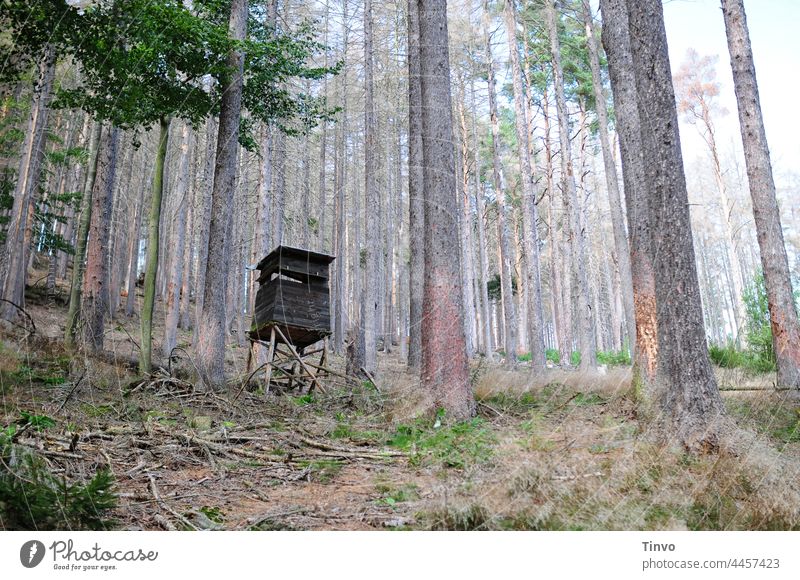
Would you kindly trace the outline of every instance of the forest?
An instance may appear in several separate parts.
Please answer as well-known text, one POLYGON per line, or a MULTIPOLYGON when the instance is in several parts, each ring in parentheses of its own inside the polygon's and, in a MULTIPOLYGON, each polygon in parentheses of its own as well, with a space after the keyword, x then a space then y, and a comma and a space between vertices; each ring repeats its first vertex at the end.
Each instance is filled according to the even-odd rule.
POLYGON ((799 530, 800 526, 800 176, 791 172, 791 151, 770 149, 755 64, 761 47, 751 39, 744 0, 717 0, 712 27, 727 39, 727 53, 709 54, 691 47, 677 60, 669 52, 665 5, 656 0, 1 0, 0 19, 0 530, 799 530))

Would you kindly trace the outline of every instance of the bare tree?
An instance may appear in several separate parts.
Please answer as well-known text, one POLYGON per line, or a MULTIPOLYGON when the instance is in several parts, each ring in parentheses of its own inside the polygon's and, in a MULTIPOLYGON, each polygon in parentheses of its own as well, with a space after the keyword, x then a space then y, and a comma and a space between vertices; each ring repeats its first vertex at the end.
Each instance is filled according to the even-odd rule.
POLYGON ((742 0, 721 0, 725 23, 746 164, 767 295, 774 348, 776 353, 779 385, 796 389, 800 388, 800 325, 794 301, 789 270, 769 152, 763 120, 752 52, 744 7, 742 0))

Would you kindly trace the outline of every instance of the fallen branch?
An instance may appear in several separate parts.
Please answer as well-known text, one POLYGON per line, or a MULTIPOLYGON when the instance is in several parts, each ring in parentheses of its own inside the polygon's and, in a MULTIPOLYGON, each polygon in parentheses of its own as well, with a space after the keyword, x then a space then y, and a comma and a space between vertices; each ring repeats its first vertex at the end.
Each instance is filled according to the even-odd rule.
POLYGON ((190 521, 170 507, 161 497, 159 493, 155 482, 155 478, 153 474, 147 474, 150 482, 150 489, 154 498, 159 505, 175 517, 188 528, 196 531, 198 528, 191 523, 190 521))

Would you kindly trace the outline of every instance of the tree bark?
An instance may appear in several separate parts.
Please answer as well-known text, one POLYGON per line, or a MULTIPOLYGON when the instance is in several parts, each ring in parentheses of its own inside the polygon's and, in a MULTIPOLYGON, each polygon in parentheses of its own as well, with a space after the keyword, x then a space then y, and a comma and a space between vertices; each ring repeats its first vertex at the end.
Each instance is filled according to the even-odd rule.
POLYGON ((184 253, 186 233, 187 215, 191 194, 189 186, 190 134, 188 125, 184 122, 181 132, 181 141, 174 195, 173 218, 170 250, 172 254, 171 267, 168 276, 165 328, 162 352, 165 358, 170 357, 177 343, 177 331, 180 314, 181 288, 183 283, 184 269, 184 253))
POLYGON ((652 232, 649 216, 642 139, 642 125, 640 121, 625 0, 602 0, 600 5, 603 17, 602 38, 608 62, 616 115, 616 125, 619 141, 628 221, 630 229, 630 254, 636 330, 636 347, 633 362, 633 377, 635 390, 652 397, 656 377, 658 354, 658 341, 655 287, 652 250, 649 240, 652 232))
POLYGON ((374 96, 372 0, 366 0, 364 10, 365 99, 364 185, 365 199, 366 258, 365 271, 366 281, 362 301, 361 330, 364 343, 364 368, 373 375, 377 372, 376 332, 380 286, 379 263, 379 254, 382 250, 381 237, 381 216, 379 196, 376 180, 376 152, 377 142, 376 137, 374 96))
MULTIPOLYGON (((216 159, 211 204, 211 220, 209 234, 207 260, 204 266, 206 271, 203 304, 199 319, 198 330, 197 361, 203 384, 209 389, 223 386, 225 378, 225 341, 227 332, 225 306, 231 245, 228 233, 228 216, 233 200, 242 98, 244 55, 242 51, 234 49, 228 55, 227 64, 231 72, 222 84, 216 159)), ((229 27, 230 38, 241 41, 246 37, 248 9, 248 0, 232 0, 229 27)))
POLYGON ((94 352, 102 351, 104 342, 104 323, 109 301, 109 291, 108 252, 111 216, 113 208, 113 185, 116 172, 119 129, 110 125, 104 128, 99 144, 97 173, 91 198, 92 208, 88 236, 87 260, 81 302, 82 336, 87 347, 94 352))
POLYGON ((597 42, 595 35, 593 18, 588 0, 582 0, 584 18, 595 102, 595 109, 598 117, 599 137, 604 165, 604 172, 609 201, 613 234, 618 266, 627 333, 631 352, 635 354, 636 328, 630 251, 623 212, 616 165, 609 137, 607 108, 607 96, 602 82, 597 42))
POLYGON ((102 126, 100 122, 95 121, 89 141, 89 149, 87 170, 82 194, 81 209, 75 245, 69 304, 67 313, 64 339, 65 345, 68 349, 73 347, 80 310, 85 262, 86 250, 92 211, 92 196, 100 159, 99 148, 102 126))
POLYGON ((691 229, 688 200, 678 127, 678 119, 661 4, 660 0, 640 0, 627 3, 632 58, 637 91, 640 122, 647 123, 641 127, 652 241, 654 250, 654 265, 658 334, 658 355, 657 398, 665 419, 670 423, 666 428, 671 438, 691 450, 714 449, 718 443, 718 420, 725 412, 708 355, 691 229))
POLYGON ((6 320, 15 320, 21 313, 12 303, 24 309, 25 304, 25 286, 27 274, 29 244, 26 243, 34 201, 40 182, 42 161, 44 157, 46 143, 45 136, 55 73, 56 56, 54 47, 48 46, 46 53, 38 68, 38 77, 36 81, 26 135, 23 144, 9 225, 6 231, 5 247, 0 262, 0 281, 3 289, 2 296, 5 302, 0 303, 0 317, 6 320))
POLYGON ((156 155, 148 225, 148 239, 146 253, 144 287, 144 296, 140 323, 141 327, 141 355, 138 368, 143 375, 151 372, 152 342, 152 327, 160 249, 161 210, 164 185, 165 163, 168 147, 168 139, 171 120, 165 116, 160 119, 158 145, 156 155))
POLYGON ((421 101, 420 20, 418 0, 409 0, 408 11, 408 23, 409 129, 409 185, 409 228, 410 252, 409 285, 410 303, 409 314, 410 318, 408 360, 408 367, 413 371, 420 370, 422 359, 422 337, 421 333, 424 277, 424 257, 425 208, 423 202, 423 172, 424 162, 422 142, 422 105, 421 101))
POLYGON ((747 171, 768 301, 774 349, 777 357, 777 384, 784 387, 800 389, 800 325, 794 301, 790 276, 767 140, 763 120, 757 82, 743 0, 721 0, 725 23, 747 171))
POLYGON ((423 294, 422 339, 422 376, 424 384, 432 389, 436 405, 445 409, 448 417, 456 420, 474 416, 475 404, 470 384, 463 321, 464 315, 458 257, 457 205, 453 193, 456 189, 454 149, 452 145, 453 130, 446 0, 419 0, 421 97, 423 152, 425 163, 423 183, 425 199, 425 273, 423 294))

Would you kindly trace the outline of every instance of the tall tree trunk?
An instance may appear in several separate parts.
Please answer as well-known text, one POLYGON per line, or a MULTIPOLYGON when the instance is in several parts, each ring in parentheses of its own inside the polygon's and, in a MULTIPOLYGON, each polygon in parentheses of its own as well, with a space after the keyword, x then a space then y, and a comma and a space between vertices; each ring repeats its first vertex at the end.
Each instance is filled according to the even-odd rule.
POLYGON ((410 295, 410 330, 408 360, 409 369, 416 371, 420 369, 422 360, 422 342, 421 327, 422 321, 424 273, 424 255, 425 209, 423 203, 423 174, 424 162, 422 142, 422 105, 421 100, 420 23, 419 0, 409 0, 408 11, 408 21, 409 131, 409 201, 410 279, 409 283, 410 295))
POLYGON ((364 10, 365 97, 365 117, 364 168, 365 185, 366 273, 366 281, 361 303, 362 307, 361 326, 360 331, 363 335, 365 353, 364 368, 373 375, 377 369, 376 346, 376 329, 380 286, 378 261, 381 250, 381 212, 376 180, 376 152, 377 142, 376 138, 374 97, 372 0, 366 0, 364 10))
POLYGON ((777 357, 777 385, 796 389, 800 388, 800 325, 793 297, 787 254, 782 231, 768 146, 764 126, 748 28, 742 0, 721 0, 725 23, 746 164, 767 295, 774 349, 777 357))
POLYGON ((435 403, 445 409, 449 418, 461 419, 475 415, 475 404, 470 384, 463 321, 464 316, 458 255, 457 206, 453 193, 456 189, 454 149, 452 145, 453 134, 446 0, 419 0, 419 33, 423 151, 425 163, 423 184, 425 199, 425 274, 423 295, 422 338, 422 377, 425 385, 432 389, 435 403))
POLYGON ((488 91, 492 138, 492 149, 493 187, 497 207, 498 253, 501 287, 501 297, 503 309, 504 337, 504 346, 507 366, 514 368, 517 363, 517 311, 513 295, 511 245, 506 202, 506 194, 502 177, 499 152, 499 127, 496 94, 495 75, 489 31, 489 11, 488 0, 484 0, 482 20, 483 39, 487 61, 488 91))
POLYGON ((641 128, 653 248, 657 238, 658 252, 654 252, 654 265, 658 334, 658 359, 657 396, 662 411, 669 424, 667 432, 688 449, 697 450, 714 448, 718 441, 718 419, 725 411, 707 351, 681 148, 676 105, 668 54, 661 0, 640 0, 627 4, 631 47, 638 99, 639 119, 647 125, 641 128))
POLYGON ((630 254, 636 330, 636 346, 633 364, 633 374, 635 391, 652 395, 656 377, 658 348, 655 284, 652 249, 650 245, 651 227, 649 216, 642 139, 642 125, 640 121, 625 0, 600 0, 603 19, 602 38, 608 62, 616 115, 616 127, 619 139, 627 214, 630 231, 630 254))
MULTIPOLYGON (((203 304, 198 325, 197 361, 202 380, 207 389, 221 386, 225 379, 225 341, 227 332, 225 304, 231 245, 228 229, 228 215, 233 203, 240 118, 241 114, 244 55, 240 49, 232 49, 228 56, 227 64, 231 72, 221 85, 221 99, 214 180, 211 202, 211 219, 206 263, 200 265, 206 269, 203 304)), ((248 0, 232 0, 229 27, 230 38, 241 41, 246 37, 248 9, 248 0)))
POLYGON ((218 122, 212 118, 208 118, 205 125, 206 151, 205 149, 203 176, 204 192, 199 209, 199 216, 197 248, 197 279, 195 284, 196 296, 193 338, 191 343, 196 346, 199 342, 199 321, 203 309, 208 256, 212 205, 211 200, 213 191, 214 175, 216 160, 216 147, 218 139, 218 122))
POLYGON ((538 226, 538 213, 534 180, 530 155, 527 112, 525 105, 527 96, 523 90, 523 83, 516 34, 516 16, 513 0, 505 0, 504 17, 512 68, 517 145, 522 181, 522 201, 523 233, 525 257, 525 273, 527 293, 527 307, 528 339, 531 356, 531 371, 541 370, 545 366, 544 317, 542 299, 538 226))
POLYGON ((169 132, 171 121, 167 116, 160 119, 158 145, 156 155, 148 225, 148 240, 146 250, 145 264, 144 295, 141 317, 141 353, 139 369, 142 374, 150 373, 151 369, 152 345, 152 327, 160 249, 160 236, 162 200, 164 187, 165 161, 167 153, 169 132))
POLYGON ((46 143, 45 136, 53 83, 55 75, 56 54, 53 46, 48 46, 46 53, 38 68, 38 77, 36 81, 26 135, 23 144, 9 226, 6 231, 5 247, 0 262, 0 280, 4 302, 0 303, 0 317, 7 320, 15 320, 21 313, 13 305, 23 308, 25 304, 25 285, 27 276, 28 254, 29 244, 26 243, 26 234, 31 226, 29 221, 40 180, 42 161, 44 157, 46 143))
POLYGON ((346 195, 347 173, 347 141, 348 107, 347 97, 348 79, 347 55, 349 24, 348 17, 348 0, 342 0, 342 40, 343 52, 342 57, 343 69, 338 84, 338 90, 340 97, 341 116, 336 128, 335 166, 334 187, 335 193, 334 206, 334 237, 333 241, 334 253, 337 257, 333 289, 332 311, 334 327, 334 350, 340 354, 345 354, 345 336, 348 327, 347 312, 347 300, 348 292, 346 272, 349 255, 347 249, 346 195))
POLYGON ((144 211, 145 190, 148 182, 144 177, 139 187, 139 192, 138 201, 136 205, 129 248, 128 265, 126 311, 126 315, 130 317, 133 316, 136 306, 136 287, 138 279, 138 268, 140 244, 140 238, 142 218, 144 211))
POLYGON ((83 284, 86 250, 92 211, 92 196, 100 159, 99 148, 102 126, 100 122, 95 121, 89 141, 89 149, 87 169, 82 193, 81 208, 76 240, 70 291, 70 297, 66 321, 64 340, 67 348, 73 348, 81 304, 81 296, 83 284))
POLYGON ((189 187, 190 129, 187 124, 183 123, 181 133, 181 141, 174 195, 171 251, 172 257, 170 270, 168 278, 164 340, 162 346, 162 351, 165 358, 169 358, 177 344, 177 331, 180 314, 181 289, 184 275, 184 255, 187 215, 191 192, 189 187))
POLYGON ((630 344, 631 352, 635 354, 636 328, 630 254, 621 199, 616 165, 609 138, 607 108, 607 96, 602 83, 597 43, 589 0, 582 0, 584 18, 595 102, 595 109, 598 117, 599 133, 612 225, 625 317, 627 333, 630 344))
POLYGON ((476 293, 475 274, 473 250, 474 246, 473 235, 473 222, 471 198, 470 160, 469 141, 464 102, 464 84, 462 78, 459 74, 459 96, 457 107, 459 118, 460 137, 459 141, 461 154, 460 167, 461 182, 458 194, 461 211, 461 239, 462 269, 465 310, 465 330, 467 338, 468 355, 472 356, 476 349, 477 336, 476 325, 480 318, 476 302, 476 293))
POLYGON ((476 123, 477 111, 475 101, 475 88, 473 79, 470 84, 470 99, 472 123, 472 145, 475 168, 473 180, 473 195, 475 199, 477 240, 478 244, 478 285, 480 301, 482 348, 481 354, 490 355, 492 351, 492 322, 490 298, 488 293, 489 263, 487 250, 488 244, 486 233, 486 211, 484 197, 480 181, 480 155, 476 123))
POLYGON ((561 172, 562 190, 565 195, 565 206, 568 217, 568 237, 570 241, 572 264, 574 270, 577 287, 573 293, 577 302, 579 349, 581 356, 580 366, 582 370, 596 367, 596 346, 594 332, 594 315, 591 302, 587 272, 587 259, 585 243, 585 234, 581 227, 580 211, 574 175, 569 132, 569 124, 567 106, 564 91, 564 82, 557 22, 554 0, 547 0, 546 9, 546 19, 549 32, 556 102, 559 124, 559 136, 561 151, 561 172))
POLYGON ((104 129, 98 148, 99 161, 91 199, 92 207, 88 238, 87 260, 81 302, 82 333, 86 346, 93 351, 102 351, 104 342, 104 323, 109 300, 108 291, 109 282, 108 261, 108 252, 111 216, 113 208, 113 187, 116 171, 119 136, 120 130, 108 124, 104 129))

